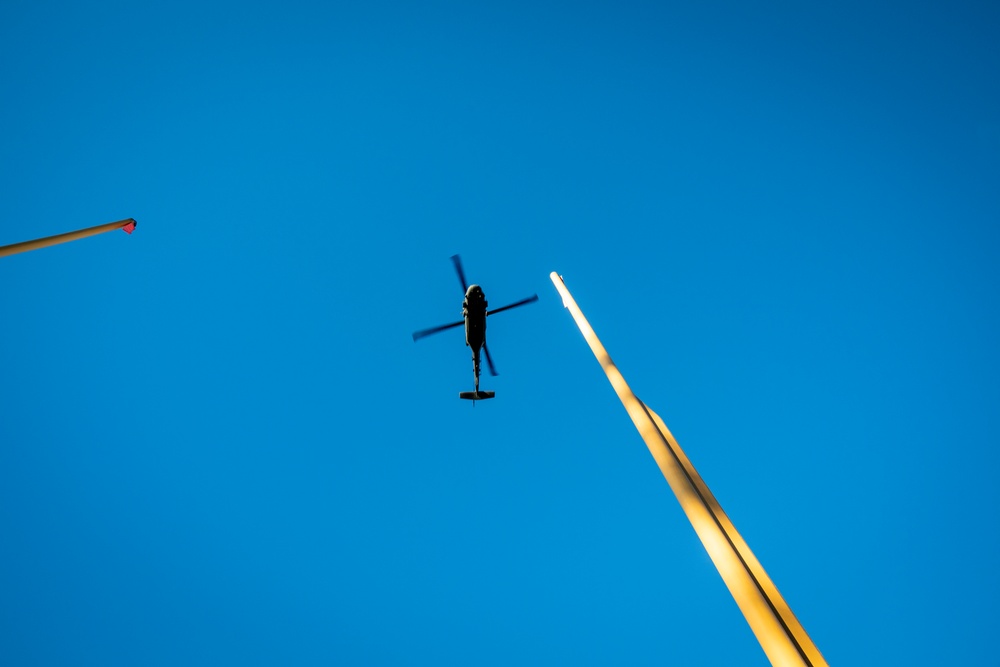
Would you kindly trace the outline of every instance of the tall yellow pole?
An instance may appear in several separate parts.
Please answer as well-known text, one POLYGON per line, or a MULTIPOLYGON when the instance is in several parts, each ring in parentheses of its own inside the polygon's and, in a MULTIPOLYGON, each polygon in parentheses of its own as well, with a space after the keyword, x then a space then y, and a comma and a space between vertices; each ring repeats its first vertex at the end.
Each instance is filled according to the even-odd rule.
POLYGON ((137 224, 133 218, 123 220, 34 240, 17 243, 4 246, 0 246, 0 257, 16 254, 55 245, 122 228, 137 224))
POLYGON ((559 275, 553 271, 550 277, 598 361, 681 505, 688 518, 771 663, 776 666, 827 666, 826 662, 779 592, 661 419, 635 396, 589 324, 559 275))

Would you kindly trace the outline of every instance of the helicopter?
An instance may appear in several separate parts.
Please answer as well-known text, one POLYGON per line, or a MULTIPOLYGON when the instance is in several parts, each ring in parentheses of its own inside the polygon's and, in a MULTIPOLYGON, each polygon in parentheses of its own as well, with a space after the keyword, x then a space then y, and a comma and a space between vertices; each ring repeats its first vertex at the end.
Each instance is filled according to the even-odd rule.
POLYGON ((480 369, 480 350, 484 352, 490 373, 494 376, 498 375, 488 347, 486 343, 486 317, 537 301, 537 294, 499 308, 488 310, 488 303, 481 287, 476 284, 468 285, 460 258, 456 253, 451 258, 465 295, 463 302, 463 320, 414 332, 412 336, 414 341, 445 330, 465 325, 466 345, 472 348, 472 355, 474 375, 474 392, 460 392, 460 398, 474 401, 489 399, 495 397, 495 391, 479 391, 480 369))

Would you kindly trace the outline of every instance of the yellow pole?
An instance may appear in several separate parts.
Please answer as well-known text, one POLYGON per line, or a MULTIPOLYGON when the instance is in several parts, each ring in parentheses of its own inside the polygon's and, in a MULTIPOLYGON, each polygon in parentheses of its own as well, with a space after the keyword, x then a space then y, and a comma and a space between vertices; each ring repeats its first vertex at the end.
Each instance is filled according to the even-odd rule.
POLYGON ((552 271, 550 277, 594 354, 681 505, 688 518, 771 663, 776 666, 827 666, 826 662, 779 592, 661 419, 635 396, 613 362, 558 274, 552 271))
POLYGON ((17 243, 4 246, 0 246, 0 257, 21 253, 63 243, 98 234, 119 229, 136 222, 133 218, 123 220, 34 240, 17 243))

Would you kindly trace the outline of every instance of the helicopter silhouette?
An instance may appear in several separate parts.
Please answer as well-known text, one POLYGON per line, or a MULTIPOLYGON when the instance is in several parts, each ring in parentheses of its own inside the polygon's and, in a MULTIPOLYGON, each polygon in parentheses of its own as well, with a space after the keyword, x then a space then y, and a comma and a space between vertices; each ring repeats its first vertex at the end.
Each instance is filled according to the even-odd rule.
POLYGON ((474 392, 460 392, 460 398, 474 401, 488 399, 496 396, 494 391, 479 391, 480 371, 480 351, 484 352, 491 376, 498 375, 488 347, 486 343, 486 321, 487 317, 513 308, 529 304, 538 300, 537 294, 499 308, 488 310, 488 303, 481 287, 477 284, 468 285, 460 258, 456 253, 451 258, 465 294, 463 302, 463 320, 418 331, 412 334, 414 342, 427 336, 465 324, 466 345, 472 349, 472 355, 474 375, 474 392))

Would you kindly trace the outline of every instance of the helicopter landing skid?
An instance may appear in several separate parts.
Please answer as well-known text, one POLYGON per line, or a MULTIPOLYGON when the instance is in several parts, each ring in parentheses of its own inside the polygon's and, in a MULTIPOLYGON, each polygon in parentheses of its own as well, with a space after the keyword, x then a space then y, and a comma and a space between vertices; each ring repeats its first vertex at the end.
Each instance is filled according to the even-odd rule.
POLYGON ((473 400, 473 401, 493 398, 495 395, 495 391, 473 391, 469 392, 460 392, 460 399, 473 400))

